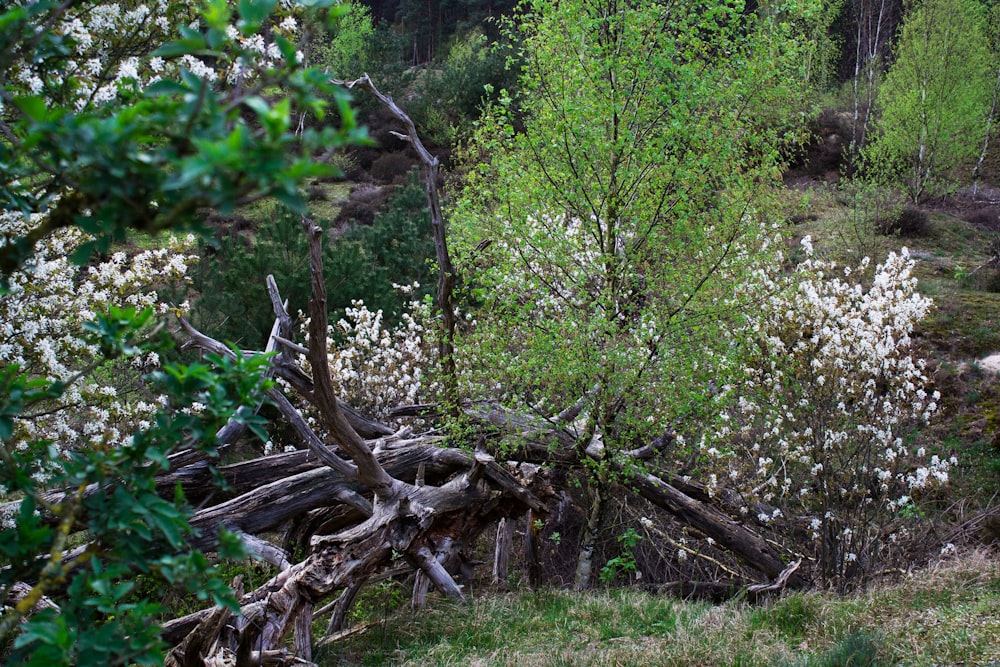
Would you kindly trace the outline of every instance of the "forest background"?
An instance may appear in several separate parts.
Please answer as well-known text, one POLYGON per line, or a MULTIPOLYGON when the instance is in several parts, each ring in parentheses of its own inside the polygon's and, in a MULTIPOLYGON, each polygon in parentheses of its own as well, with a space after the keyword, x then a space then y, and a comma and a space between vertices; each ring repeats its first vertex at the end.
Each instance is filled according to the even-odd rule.
MULTIPOLYGON (((990 545, 997 539, 996 312, 1000 265, 995 123, 1000 92, 1000 23, 997 5, 966 0, 702 5, 697 3, 341 4, 326 18, 278 3, 28 3, 3 11, 3 359, 3 649, 9 662, 187 664, 358 660, 373 646, 344 644, 405 603, 425 605, 430 584, 456 600, 481 589, 628 587, 719 600, 737 594, 764 607, 742 612, 750 628, 780 627, 778 647, 728 646, 702 660, 830 660, 909 661, 843 613, 825 616, 815 599, 790 590, 871 591, 910 572, 990 545), (159 230, 196 232, 168 240, 159 230)), ((601 632, 594 661, 643 660, 641 644, 695 632, 682 613, 662 604, 634 625, 601 632)), ((995 625, 962 626, 968 639, 944 660, 988 659, 995 625)), ((996 566, 980 552, 952 577, 996 589, 996 566)), ((619 618, 622 609, 575 611, 550 591, 543 616, 619 618)), ((396 614, 398 637, 445 632, 396 614)), ((410 650, 383 632, 376 663, 410 650)), ((475 633, 464 650, 442 661, 480 659, 475 633)), ((508 647, 493 647, 486 660, 520 660, 508 647)), ((590 640, 563 636, 572 657, 590 640)), ((997 603, 994 595, 972 609, 978 619, 997 603)))

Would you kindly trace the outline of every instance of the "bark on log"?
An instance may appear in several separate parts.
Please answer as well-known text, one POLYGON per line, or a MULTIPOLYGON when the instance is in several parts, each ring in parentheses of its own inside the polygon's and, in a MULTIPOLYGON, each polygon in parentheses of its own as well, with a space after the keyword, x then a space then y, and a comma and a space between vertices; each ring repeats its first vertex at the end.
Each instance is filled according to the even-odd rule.
POLYGON ((510 557, 513 549, 514 525, 513 520, 503 517, 498 524, 495 545, 494 562, 492 574, 492 584, 502 590, 506 590, 509 572, 510 557))
MULTIPOLYGON (((766 575, 769 580, 780 576, 786 567, 776 552, 758 535, 727 515, 712 506, 693 499, 654 475, 647 473, 632 473, 628 478, 628 483, 636 488, 641 495, 654 504, 666 510, 683 523, 697 529, 715 540, 747 564, 766 575)), ((801 586, 804 582, 795 576, 788 582, 791 587, 801 586)))

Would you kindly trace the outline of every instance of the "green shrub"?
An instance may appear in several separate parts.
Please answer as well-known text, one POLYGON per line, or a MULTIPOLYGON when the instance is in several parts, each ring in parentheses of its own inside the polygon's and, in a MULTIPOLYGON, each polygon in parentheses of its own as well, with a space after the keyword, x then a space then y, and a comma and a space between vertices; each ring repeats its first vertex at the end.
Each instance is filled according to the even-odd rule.
POLYGON ((877 222, 880 233, 884 235, 890 235, 910 238, 927 235, 929 228, 928 217, 925 212, 918 208, 911 206, 907 206, 900 209, 890 211, 888 215, 879 217, 877 222))
POLYGON ((494 101, 501 89, 513 90, 516 86, 516 67, 507 68, 507 61, 513 52, 509 44, 493 44, 481 32, 473 31, 463 39, 455 40, 443 62, 425 71, 416 87, 415 94, 408 107, 417 125, 430 141, 446 146, 465 135, 477 118, 484 101, 494 101))
MULTIPOLYGON (((194 287, 198 296, 192 307, 192 317, 196 325, 215 337, 249 348, 262 348, 275 318, 264 286, 266 275, 273 274, 291 315, 306 310, 310 291, 308 244, 298 216, 276 205, 263 208, 262 220, 252 233, 223 236, 216 249, 203 248, 202 259, 194 278, 194 287)), ((406 185, 398 188, 370 226, 351 225, 340 237, 324 242, 324 261, 331 321, 354 300, 363 300, 371 310, 384 310, 386 322, 393 322, 413 295, 403 295, 392 284, 429 283, 431 279, 429 259, 434 255, 425 195, 414 172, 406 185)))

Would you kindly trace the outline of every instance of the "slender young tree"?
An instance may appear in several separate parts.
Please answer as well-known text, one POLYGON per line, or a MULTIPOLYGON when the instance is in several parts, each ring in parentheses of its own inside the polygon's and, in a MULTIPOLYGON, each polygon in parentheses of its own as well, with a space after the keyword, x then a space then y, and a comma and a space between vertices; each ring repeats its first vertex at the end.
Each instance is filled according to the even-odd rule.
POLYGON ((994 5, 990 10, 989 18, 986 25, 991 47, 992 59, 992 69, 995 73, 988 111, 985 120, 985 130, 979 154, 973 172, 973 196, 977 195, 983 165, 989 150, 991 136, 994 130, 997 118, 1000 113, 1000 5, 994 5))
POLYGON ((467 391, 490 396, 552 420, 569 431, 593 464, 591 509, 579 560, 577 587, 589 586, 593 548, 615 459, 665 430, 689 425, 712 398, 713 379, 726 358, 725 322, 740 311, 727 289, 765 259, 774 234, 766 216, 768 194, 777 177, 788 112, 796 107, 791 69, 798 45, 765 19, 741 14, 739 3, 653 2, 634 3, 617 0, 537 1, 526 4, 518 24, 523 45, 522 95, 489 108, 473 145, 473 153, 488 159, 469 174, 453 223, 476 297, 484 302, 464 344, 467 391))
POLYGON ((848 157, 852 168, 857 167, 865 144, 879 83, 885 71, 890 43, 899 20, 899 9, 897 0, 852 0, 849 6, 850 16, 854 26, 854 67, 851 81, 853 118, 851 139, 848 150, 848 157))
POLYGON ((917 202, 925 195, 945 190, 953 180, 955 170, 973 159, 982 142, 991 89, 989 44, 984 31, 984 8, 975 0, 928 0, 914 8, 904 22, 894 62, 879 93, 878 102, 881 114, 877 124, 879 135, 867 153, 869 167, 876 176, 886 179, 903 179, 912 202, 917 202))

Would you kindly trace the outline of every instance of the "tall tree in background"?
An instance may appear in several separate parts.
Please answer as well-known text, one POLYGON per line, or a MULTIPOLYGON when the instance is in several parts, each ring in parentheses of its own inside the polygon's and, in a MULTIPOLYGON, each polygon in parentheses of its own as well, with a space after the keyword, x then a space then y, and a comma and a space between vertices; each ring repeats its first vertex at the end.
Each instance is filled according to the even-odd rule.
POLYGON ((513 0, 365 0, 376 23, 385 22, 393 26, 394 30, 405 37, 407 44, 404 59, 412 65, 431 63, 445 53, 448 42, 454 35, 478 26, 483 27, 487 19, 510 15, 518 2, 513 0))
POLYGON ((473 145, 474 154, 489 158, 469 174, 453 227, 473 264, 469 268, 485 302, 465 343, 468 391, 495 398, 551 420, 567 430, 592 461, 590 518, 581 547, 576 585, 581 589, 590 583, 591 558, 609 483, 621 455, 669 429, 685 430, 712 399, 712 386, 728 353, 723 324, 740 310, 728 288, 766 260, 774 232, 768 224, 767 193, 780 176, 781 146, 798 111, 800 46, 782 25, 741 13, 741 3, 627 2, 619 0, 536 1, 527 3, 518 25, 523 41, 522 95, 489 108, 473 145))
POLYGON ((853 75, 851 79, 852 99, 852 133, 847 156, 853 169, 857 166, 866 140, 879 83, 887 65, 891 41, 897 27, 901 10, 898 0, 851 0, 848 6, 850 21, 853 25, 854 55, 853 75))
POLYGON ((991 136, 994 130, 997 118, 1000 113, 1000 4, 991 6, 986 24, 986 30, 991 48, 992 62, 992 68, 995 73, 988 111, 985 120, 985 131, 976 164, 973 170, 973 197, 977 194, 983 164, 986 158, 989 148, 991 136))
POLYGON ((903 178, 911 200, 916 202, 924 195, 946 189, 954 170, 974 158, 982 141, 992 82, 990 75, 990 49, 984 30, 984 7, 975 0, 928 0, 913 9, 903 25, 895 60, 877 97, 881 115, 878 122, 879 136, 870 147, 867 157, 875 174, 886 179, 903 178))

